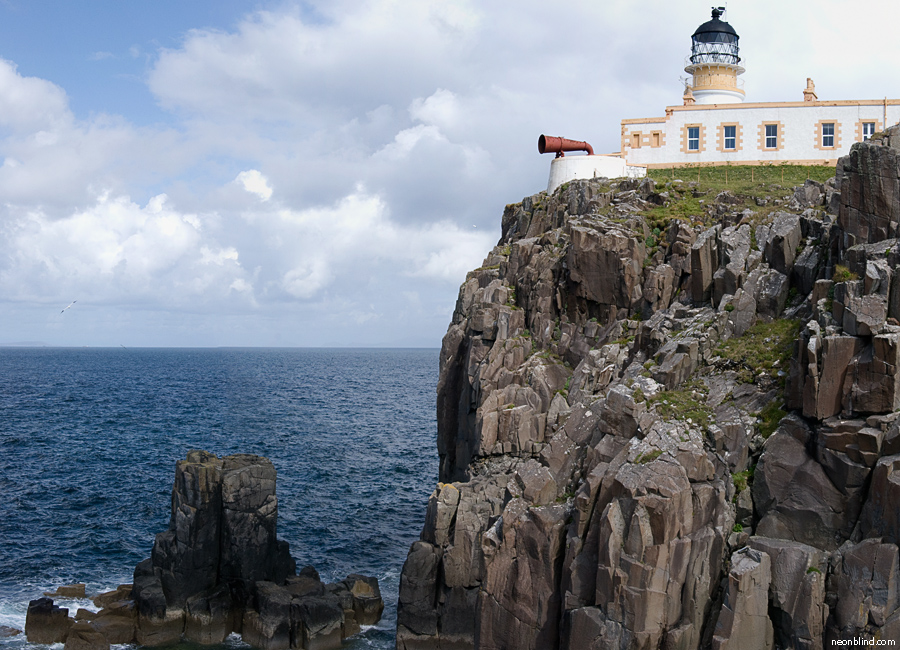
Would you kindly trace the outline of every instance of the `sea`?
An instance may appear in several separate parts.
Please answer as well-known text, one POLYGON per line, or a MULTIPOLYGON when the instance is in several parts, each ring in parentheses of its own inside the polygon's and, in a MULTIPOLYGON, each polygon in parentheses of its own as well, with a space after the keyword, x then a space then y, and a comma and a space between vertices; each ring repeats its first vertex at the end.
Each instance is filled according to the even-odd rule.
MULTIPOLYGON (((428 497, 437 482, 435 394, 439 351, 435 349, 144 349, 120 348, 0 348, 0 625, 23 630, 28 602, 65 583, 84 582, 90 595, 131 582, 134 565, 149 556, 155 535, 168 527, 175 463, 194 448, 219 454, 250 453, 268 457, 277 469, 278 533, 288 543, 299 568, 312 564, 326 582, 338 581, 355 572, 378 577, 385 605, 383 619, 346 643, 345 649, 393 648, 400 572, 410 544, 419 538, 428 497)), ((0 650, 40 650, 21 635, 0 639, 0 650)), ((62 607, 95 609, 90 601, 56 599, 62 607)), ((233 635, 220 648, 249 648, 233 635)))

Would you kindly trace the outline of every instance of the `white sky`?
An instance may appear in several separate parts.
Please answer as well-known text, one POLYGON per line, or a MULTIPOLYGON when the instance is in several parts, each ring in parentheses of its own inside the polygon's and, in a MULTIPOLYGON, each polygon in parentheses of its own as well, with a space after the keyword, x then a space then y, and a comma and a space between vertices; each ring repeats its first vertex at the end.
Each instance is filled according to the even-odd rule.
MULTIPOLYGON (((142 3, 3 0, 0 11, 0 344, 38 342, 51 345, 140 346, 438 346, 451 316, 459 284, 497 241, 503 206, 545 188, 550 159, 535 150, 540 133, 590 141, 598 153, 618 150, 620 119, 663 115, 665 105, 679 103, 691 32, 710 17, 710 3, 561 0, 398 0, 279 2, 199 1, 142 3)), ((900 22, 900 4, 884 3, 732 1, 726 18, 740 35, 748 101, 800 100, 807 76, 814 78, 820 99, 900 98, 900 43, 878 27, 900 22)))

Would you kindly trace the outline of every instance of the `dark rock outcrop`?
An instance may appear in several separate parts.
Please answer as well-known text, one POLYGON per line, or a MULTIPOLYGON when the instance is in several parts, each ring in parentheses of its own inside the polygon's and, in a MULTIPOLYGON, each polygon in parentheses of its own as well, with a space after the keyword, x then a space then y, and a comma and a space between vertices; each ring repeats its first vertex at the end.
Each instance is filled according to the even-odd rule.
POLYGON ((441 352, 437 404, 441 482, 429 500, 422 538, 413 544, 402 572, 396 648, 579 649, 822 648, 835 640, 887 638, 900 632, 898 565, 900 478, 900 219, 900 126, 854 147, 826 184, 809 181, 785 198, 757 197, 753 207, 740 211, 741 197, 722 192, 697 215, 652 228, 641 212, 681 194, 701 197, 679 180, 644 192, 635 181, 575 181, 550 196, 541 193, 506 208, 501 241, 464 283, 441 352))
MULTIPOLYGON (((49 597, 30 602, 25 629, 30 643, 65 643, 65 650, 108 650, 110 644, 168 645, 182 640, 203 645, 220 644, 233 632, 240 632, 245 642, 262 650, 326 650, 340 647, 344 639, 359 633, 361 625, 374 625, 380 618, 384 607, 376 578, 354 574, 336 584, 324 584, 313 567, 305 567, 298 576, 287 543, 277 539, 276 471, 269 459, 243 454, 220 458, 203 451, 190 451, 186 460, 177 461, 169 529, 157 535, 150 558, 138 564, 134 572, 134 583, 94 597, 99 612, 80 611, 74 622, 67 609, 56 607, 49 597)), ((59 588, 54 596, 84 597, 84 585, 59 588)))
POLYGON ((68 609, 55 606, 52 599, 48 597, 43 597, 30 602, 27 610, 25 630, 27 640, 31 643, 50 644, 64 642, 69 631, 74 622, 68 615, 68 609))

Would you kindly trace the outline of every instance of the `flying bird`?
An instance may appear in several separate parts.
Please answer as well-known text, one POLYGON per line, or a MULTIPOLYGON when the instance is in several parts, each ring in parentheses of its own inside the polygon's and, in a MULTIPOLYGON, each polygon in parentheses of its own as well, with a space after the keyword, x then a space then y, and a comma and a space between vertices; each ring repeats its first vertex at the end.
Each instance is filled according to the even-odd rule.
POLYGON ((77 301, 74 301, 71 303, 60 312, 61 314, 63 313, 74 305, 77 301))

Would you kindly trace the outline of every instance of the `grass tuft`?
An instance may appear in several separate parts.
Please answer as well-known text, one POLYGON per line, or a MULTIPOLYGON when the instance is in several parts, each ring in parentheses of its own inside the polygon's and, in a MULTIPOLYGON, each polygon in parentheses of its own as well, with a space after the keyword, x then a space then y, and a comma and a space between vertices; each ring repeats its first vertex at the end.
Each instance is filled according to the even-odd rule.
MULTIPOLYGON (((717 350, 717 354, 725 359, 733 362, 741 367, 738 379, 744 383, 752 383, 756 374, 763 372, 773 375, 777 375, 778 370, 787 370, 793 353, 794 344, 799 334, 800 322, 793 320, 781 319, 767 323, 759 321, 739 337, 734 337, 722 343, 717 350)), ((783 386, 784 382, 783 376, 778 383, 783 386)))

